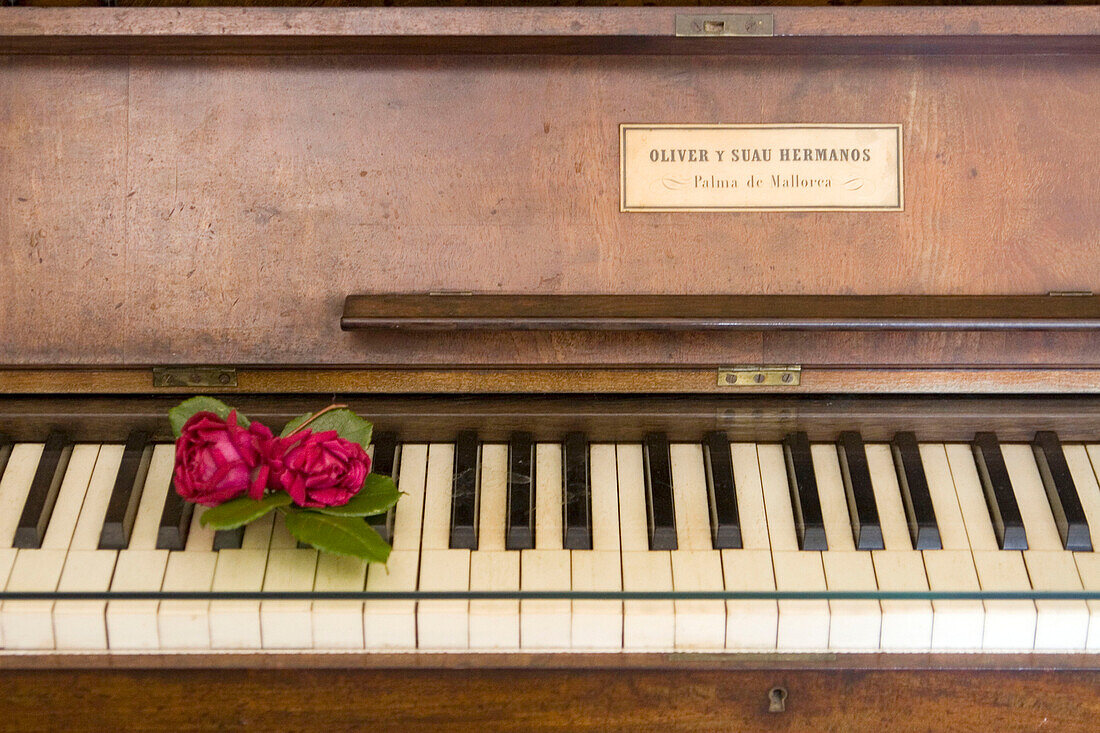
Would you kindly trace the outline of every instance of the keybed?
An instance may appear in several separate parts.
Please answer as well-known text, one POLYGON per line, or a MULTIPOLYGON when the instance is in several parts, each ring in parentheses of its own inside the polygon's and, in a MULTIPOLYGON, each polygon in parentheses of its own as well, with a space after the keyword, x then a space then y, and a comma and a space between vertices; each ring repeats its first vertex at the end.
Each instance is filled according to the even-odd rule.
MULTIPOLYGON (((484 443, 471 431, 457 431, 452 443, 409 443, 396 433, 379 433, 371 450, 375 470, 392 474, 405 495, 394 511, 364 520, 393 540, 394 552, 387 567, 299 548, 275 514, 234 533, 210 531, 171 488, 173 449, 134 431, 125 444, 72 444, 58 431, 41 444, 0 442, 0 582, 7 591, 253 591, 468 590, 643 591, 1067 591, 1100 589, 1100 561, 1092 551, 1100 534, 1099 445, 1063 444, 1053 432, 1039 431, 1032 443, 1001 443, 993 433, 979 433, 971 444, 920 443, 918 435, 901 430, 890 443, 864 442, 858 433, 841 433, 835 443, 813 442, 801 432, 780 443, 735 443, 712 431, 696 442, 674 442, 655 432, 639 443, 611 443, 577 431, 555 441, 535 441, 529 432, 515 432, 506 442, 484 443)), ((1100 648, 1100 603, 1080 600, 943 600, 429 600, 4 601, 0 608, 0 645, 21 650, 245 649, 824 650, 1091 650, 1100 648)))

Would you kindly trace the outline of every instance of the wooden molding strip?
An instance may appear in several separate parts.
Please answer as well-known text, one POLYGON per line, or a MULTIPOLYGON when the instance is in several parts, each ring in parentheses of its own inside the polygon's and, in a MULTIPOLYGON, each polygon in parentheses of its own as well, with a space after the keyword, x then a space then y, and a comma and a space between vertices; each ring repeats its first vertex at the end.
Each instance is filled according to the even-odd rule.
POLYGON ((345 301, 341 327, 347 331, 382 329, 434 331, 464 330, 661 331, 738 330, 742 331, 817 330, 893 331, 1100 330, 1100 296, 998 296, 974 295, 920 296, 898 295, 855 296, 833 295, 641 295, 383 294, 348 296, 345 301))
POLYGON ((1074 367, 1041 366, 894 368, 857 368, 834 366, 803 366, 799 386, 761 385, 730 386, 718 384, 718 366, 679 367, 596 366, 514 367, 489 366, 431 367, 238 367, 236 387, 153 387, 152 368, 50 368, 0 367, 0 394, 193 394, 197 392, 227 394, 306 394, 310 393, 379 394, 680 394, 845 393, 849 394, 922 393, 1078 394, 1100 393, 1100 366, 1074 367))

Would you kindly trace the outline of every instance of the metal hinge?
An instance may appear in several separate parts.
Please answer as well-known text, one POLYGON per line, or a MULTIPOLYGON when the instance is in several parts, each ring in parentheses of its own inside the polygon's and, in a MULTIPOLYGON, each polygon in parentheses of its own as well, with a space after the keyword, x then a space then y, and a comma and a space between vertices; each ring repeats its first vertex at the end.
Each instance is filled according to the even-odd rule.
POLYGON ((701 15, 677 14, 675 22, 675 36, 680 37, 770 37, 774 35, 774 15, 761 13, 755 14, 736 13, 738 14, 723 14, 701 15))
POLYGON ((791 387, 800 385, 801 375, 801 365, 757 365, 753 366, 739 366, 719 368, 717 376, 717 386, 749 387, 764 386, 774 386, 791 387))
POLYGON ((1046 294, 1049 296, 1072 297, 1088 297, 1093 296, 1093 291, 1089 290, 1073 290, 1071 291, 1050 291, 1046 294))
POLYGON ((237 387, 237 374, 235 368, 223 367, 154 367, 152 371, 154 387, 162 388, 185 387, 237 387))

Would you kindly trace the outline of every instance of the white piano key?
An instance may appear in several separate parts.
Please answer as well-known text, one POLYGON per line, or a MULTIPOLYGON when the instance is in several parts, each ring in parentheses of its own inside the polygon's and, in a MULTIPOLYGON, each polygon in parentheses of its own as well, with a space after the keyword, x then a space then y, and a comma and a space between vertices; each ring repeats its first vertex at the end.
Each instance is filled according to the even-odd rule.
MULTIPOLYGON (((849 651, 861 650, 868 651, 878 649, 880 642, 882 619, 882 613, 879 602, 873 599, 832 599, 828 601, 830 616, 828 645, 830 649, 849 651)), ((821 553, 826 585, 830 591, 876 591, 876 580, 871 553, 863 551, 858 552, 854 550, 831 550, 821 553)))
MULTIPOLYGON (((571 648, 583 650, 621 650, 623 641, 623 605, 621 600, 574 600, 572 604, 571 635, 571 648)), ((571 552, 571 577, 573 590, 587 592, 617 592, 622 590, 621 554, 616 551, 586 551, 576 550, 571 552)))
MULTIPOLYGON (((363 630, 365 647, 369 650, 415 650, 417 646, 416 600, 366 600, 363 605, 363 630)), ((366 590, 371 591, 416 591, 419 569, 419 553, 415 551, 394 549, 385 565, 373 564, 367 568, 366 590)))
POLYGON ((701 443, 672 443, 669 450, 673 489, 673 498, 678 550, 689 551, 713 550, 705 468, 701 443))
MULTIPOLYGON (((846 494, 836 447, 831 444, 813 444, 811 450, 828 546, 830 550, 821 553, 827 589, 838 591, 875 591, 877 587, 870 552, 856 552, 846 494)), ((866 650, 877 649, 880 641, 881 611, 879 602, 873 599, 843 600, 828 600, 830 616, 829 648, 840 650, 866 650)))
MULTIPOLYGON (((726 621, 726 608, 724 600, 675 600, 674 605, 675 622, 674 635, 675 648, 679 650, 722 650, 725 645, 726 621)), ((678 592, 715 591, 721 592, 724 588, 724 578, 720 551, 710 550, 677 550, 670 553, 672 569, 673 589, 678 592)))
MULTIPOLYGON (((273 512, 252 522, 246 526, 241 548, 219 550, 212 586, 213 592, 257 592, 261 590, 265 573, 269 546, 273 528, 273 512)), ((211 644, 214 649, 258 649, 262 647, 262 638, 260 622, 260 602, 252 600, 227 600, 211 600, 209 614, 211 644)))
POLYGON ((1082 444, 1063 444, 1063 451, 1081 502, 1089 528, 1093 551, 1100 551, 1100 486, 1097 481, 1097 477, 1089 457, 1089 450, 1082 444))
MULTIPOLYGON (((84 497, 91 479, 99 449, 98 445, 81 444, 74 447, 58 493, 52 515, 44 536, 41 549, 21 549, 17 552, 6 587, 6 591, 56 591, 84 497)), ((53 649, 56 643, 53 620, 54 600, 36 601, 5 601, 0 608, 0 624, 5 645, 9 648, 28 649, 53 649)), ((10 470, 17 446, 9 459, 9 466, 5 471, 5 479, 10 470)), ((23 508, 21 504, 15 509, 16 521, 23 508)), ((26 468, 21 465, 15 468, 20 472, 26 468)))
MULTIPOLYGON (((398 471, 400 488, 404 494, 395 508, 393 549, 385 566, 374 564, 367 569, 366 590, 371 591, 415 591, 418 585, 422 524, 425 500, 428 448, 426 444, 402 444, 398 471)), ((414 650, 417 646, 416 627, 416 600, 366 600, 363 605, 363 631, 365 648, 370 649, 414 650)))
MULTIPOLYGON (((520 645, 520 613, 518 600, 471 600, 469 610, 469 645, 471 649, 518 649, 520 645)), ((520 585, 520 552, 499 550, 479 550, 470 553, 470 589, 474 591, 497 591, 518 589, 520 585)))
POLYGON ((798 551, 793 512, 791 505, 785 460, 782 444, 758 444, 757 449, 761 482, 771 551, 775 552, 798 551))
MULTIPOLYGON (((114 600, 107 603, 106 620, 108 642, 111 649, 156 649, 160 646, 157 611, 159 602, 155 600, 140 600, 120 601, 114 600)), ((169 553, 165 550, 145 549, 119 551, 111 584, 111 591, 136 592, 161 590, 169 553)))
MULTIPOLYGON (((757 449, 761 482, 777 590, 788 592, 823 591, 827 589, 820 552, 798 550, 783 447, 779 444, 758 444, 757 449)), ((777 648, 781 650, 824 649, 828 648, 830 623, 828 600, 795 600, 778 601, 777 648)))
MULTIPOLYGON (((433 443, 428 447, 425 489, 425 509, 422 536, 419 589, 429 591, 468 591, 470 575, 470 550, 449 549, 454 453, 454 444, 433 443)), ((420 649, 467 649, 469 644, 469 600, 430 600, 417 602, 418 645, 420 649)))
POLYGON ((645 488, 643 452, 641 444, 618 444, 616 448, 618 489, 620 547, 623 552, 643 552, 649 550, 647 510, 645 500, 645 488))
MULTIPOLYGON (((469 645, 469 600, 420 600, 417 609, 417 632, 418 648, 422 650, 444 650, 467 649, 469 645)), ((470 551, 463 549, 426 549, 421 552, 419 589, 423 591, 468 591, 470 579, 470 551)))
MULTIPOLYGON (((312 602, 307 600, 273 600, 262 601, 260 605, 261 642, 264 649, 306 649, 313 647, 312 628, 312 602)), ((292 549, 273 547, 269 551, 262 588, 266 592, 308 592, 313 590, 319 553, 313 549, 292 549)))
MULTIPOLYGON (((982 647, 986 650, 1030 650, 1034 648, 1037 616, 1035 603, 1030 600, 985 600, 985 618, 982 647)), ((982 549, 973 551, 973 559, 982 591, 1030 591, 1030 583, 1021 552, 982 549)))
MULTIPOLYGON (((481 454, 478 549, 470 554, 470 590, 518 590, 520 581, 520 552, 505 552, 507 501, 507 484, 509 467, 508 444, 483 444, 481 454)), ((471 649, 518 649, 520 641, 519 600, 471 600, 469 606, 469 644, 471 649)))
MULTIPOLYGON (((1100 552, 1073 552, 1083 589, 1093 592, 1100 591, 1100 552)), ((1088 600, 1087 605, 1089 613, 1089 623, 1086 641, 1086 650, 1091 651, 1100 651, 1100 600, 1088 600)), ((1094 547, 1098 546, 1094 542, 1094 547)))
MULTIPOLYGON (((175 459, 175 450, 173 444, 161 444, 154 447, 134 523, 128 548, 119 551, 111 587, 111 591, 161 591, 169 552, 156 550, 159 521, 170 485, 175 459)), ((158 601, 154 600, 108 602, 105 613, 109 645, 114 649, 155 649, 159 647, 158 601)))
MULTIPOLYGON (((6 588, 9 580, 11 571, 14 565, 15 559, 17 554, 17 550, 10 548, 0 549, 0 588, 6 588)), ((2 622, 0 622, 0 649, 3 645, 2 622)))
MULTIPOLYGON (((777 630, 777 648, 782 651, 823 650, 828 648, 830 631, 829 605, 827 600, 798 600, 779 600, 779 614, 777 630)), ((775 573, 776 590, 788 592, 826 591, 827 587, 820 552, 791 550, 772 552, 772 560, 775 573)))
POLYGON ((562 509, 564 502, 562 479, 562 448, 560 444, 538 443, 536 447, 535 466, 535 549, 550 550, 561 550, 563 546, 563 524, 562 509))
MULTIPOLYGON (((932 601, 933 619, 931 646, 932 650, 976 650, 982 647, 985 619, 984 604, 978 600, 960 600, 938 599, 932 601)), ((946 550, 926 550, 922 552, 930 590, 937 592, 975 592, 981 590, 971 553, 965 550, 946 550)))
MULTIPOLYGON (((362 649, 364 645, 364 605, 362 601, 318 600, 312 603, 312 634, 314 649, 362 649)), ((319 553, 315 577, 314 590, 320 592, 349 591, 361 591, 366 587, 367 563, 361 559, 331 554, 319 553)))
POLYGON ((943 550, 970 550, 970 544, 956 493, 955 485, 945 447, 941 444, 919 444, 919 450, 940 535, 943 550))
MULTIPOLYGON (((1036 651, 1076 651, 1085 650, 1089 623, 1089 610, 1084 600, 1040 600, 1035 601, 1037 617, 1034 647, 1036 651)), ((1072 552, 1043 550, 1026 550, 1023 555, 1032 586, 1036 591, 1079 591, 1083 589, 1072 552)))
MULTIPOLYGON (((118 552, 111 550, 98 551, 98 542, 107 506, 124 450, 123 445, 104 445, 100 448, 74 530, 70 548, 58 586, 60 592, 106 592, 110 587, 118 552)), ((58 649, 104 649, 108 648, 105 617, 106 601, 59 601, 54 605, 53 616, 55 639, 58 649)))
MULTIPOLYGON (((525 600, 520 603, 520 640, 522 649, 559 650, 569 648, 571 636, 571 601, 567 599, 561 600, 525 600)), ((571 587, 571 557, 567 550, 521 550, 520 582, 522 591, 568 591, 571 587)), ((536 514, 536 525, 539 520, 536 514)))
MULTIPOLYGON (((726 648, 732 650, 773 650, 777 646, 778 606, 776 600, 728 600, 726 604, 726 648)), ((729 591, 757 591, 770 592, 775 590, 775 580, 771 553, 764 549, 740 549, 721 551, 725 589, 729 591)))
MULTIPOLYGON (((197 505, 193 513, 184 551, 169 552, 161 591, 170 592, 211 592, 219 552, 212 550, 215 530, 203 526, 200 519, 206 508, 197 505)), ((211 649, 210 623, 209 619, 210 601, 174 600, 162 600, 158 606, 157 614, 158 636, 162 649, 211 649)))
MULTIPOLYGON (((55 640, 57 649, 90 650, 94 649, 107 650, 108 642, 105 615, 106 602, 90 600, 59 600, 54 604, 53 619, 55 640)), ((114 573, 117 554, 116 550, 70 549, 66 557, 57 590, 64 592, 104 592, 109 590, 114 573)))
MULTIPOLYGON (((921 552, 913 550, 890 446, 886 444, 866 444, 867 460, 880 521, 885 549, 872 553, 879 590, 886 591, 928 591, 929 587, 921 552)), ((930 600, 881 600, 882 624, 880 645, 883 650, 928 650, 931 646, 933 619, 933 609, 930 600)))
MULTIPOLYGON (((676 630, 674 604, 673 600, 626 600, 624 604, 624 630, 623 645, 625 650, 674 651, 676 630)), ((623 590, 633 592, 668 592, 673 590, 673 581, 670 552, 666 551, 639 552, 626 550, 622 555, 623 590)))
POLYGON ((15 532, 39 462, 43 453, 44 443, 21 443, 13 446, 0 481, 0 548, 8 548, 12 547, 15 532))
POLYGON ((592 551, 619 552, 620 546, 617 464, 617 450, 614 444, 592 443, 590 447, 589 466, 591 493, 592 551))
POLYGON ((393 536, 391 545, 394 551, 419 551, 421 544, 422 524, 425 508, 425 493, 428 445, 423 444, 402 444, 398 472, 400 489, 403 493, 395 508, 393 536))
MULTIPOLYGON (((673 443, 670 448, 674 512, 678 549, 671 553, 673 589, 678 592, 707 591, 723 591, 724 582, 720 551, 712 549, 712 542, 705 467, 701 444, 673 443)), ((677 600, 673 602, 675 618, 674 641, 677 649, 716 650, 724 647, 726 623, 724 600, 677 600)))
MULTIPOLYGON (((1081 591, 1081 582, 1071 553, 1064 551, 1031 446, 1027 444, 1002 444, 1002 451, 1023 521, 1029 548, 1023 555, 1032 589, 1039 591, 1081 591)), ((1036 600, 1037 619, 1034 646, 1035 650, 1084 650, 1088 629, 1088 609, 1084 600, 1036 600)))
MULTIPOLYGON (((945 444, 945 450, 955 487, 957 500, 967 533, 970 549, 975 552, 995 551, 999 549, 986 504, 972 449, 968 444, 945 444)), ((981 581, 982 575, 979 567, 978 574, 981 581)))
POLYGON ((852 526, 836 447, 832 444, 812 444, 811 453, 829 551, 851 552, 855 550, 852 526))
POLYGON ((1062 545, 1048 501, 1031 445, 1016 443, 1001 443, 1001 450, 1024 525, 1029 550, 1044 551, 1063 551, 1062 545))
POLYGON ((454 469, 454 444, 434 443, 428 447, 425 485, 423 526, 420 546, 422 550, 445 550, 450 548, 451 502, 454 469))
POLYGON ((731 443, 731 457, 734 476, 739 518, 741 522, 742 548, 746 550, 770 550, 770 543, 764 505, 762 484, 756 445, 751 443, 731 443))

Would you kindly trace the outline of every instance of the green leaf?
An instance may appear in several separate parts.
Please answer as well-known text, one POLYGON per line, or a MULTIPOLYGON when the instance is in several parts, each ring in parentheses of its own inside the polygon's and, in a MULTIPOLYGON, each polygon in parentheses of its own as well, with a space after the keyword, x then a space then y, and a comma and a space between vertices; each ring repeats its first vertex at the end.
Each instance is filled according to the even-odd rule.
POLYGON ((279 437, 287 437, 296 431, 300 425, 312 417, 313 413, 306 413, 290 420, 286 425, 279 435, 279 437))
POLYGON ((297 539, 325 552, 361 558, 369 562, 385 563, 392 549, 376 531, 359 517, 340 517, 321 514, 314 511, 290 509, 286 511, 285 518, 287 530, 297 539))
MULTIPOLYGON (((329 411, 321 415, 305 427, 314 433, 318 433, 335 430, 340 437, 353 442, 359 443, 365 450, 369 445, 372 434, 372 423, 360 417, 350 410, 344 408, 329 411)), ((294 432, 284 429, 282 436, 288 436, 294 432)), ((295 430, 300 423, 298 418, 294 418, 295 430)))
MULTIPOLYGON (((219 400, 208 396, 196 396, 185 401, 168 411, 169 417, 175 436, 179 437, 185 423, 195 414, 199 412, 211 412, 226 420, 232 408, 219 400)), ((238 412, 238 424, 243 427, 247 427, 251 423, 245 416, 238 412)))
POLYGON ((378 474, 368 474, 361 490, 346 504, 342 506, 315 508, 314 511, 333 516, 352 516, 357 517, 377 515, 383 513, 396 504, 401 495, 391 477, 378 474))
POLYGON ((267 496, 258 501, 245 497, 231 500, 220 505, 206 510, 201 517, 202 525, 221 530, 237 528, 263 516, 276 508, 292 504, 292 498, 285 492, 278 492, 267 496))

